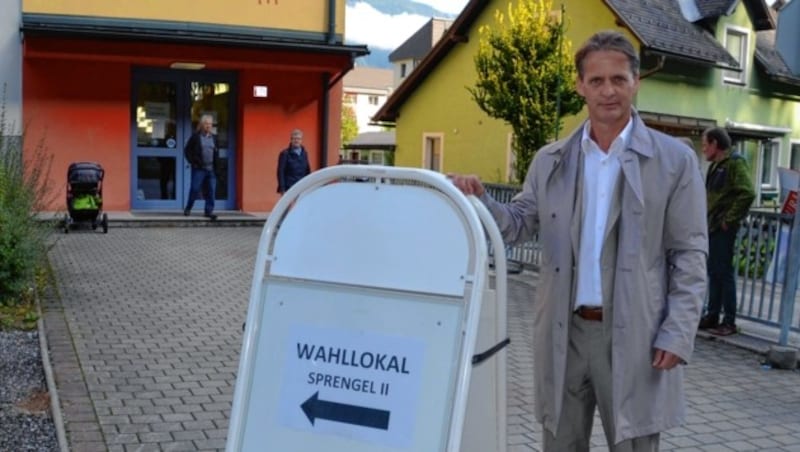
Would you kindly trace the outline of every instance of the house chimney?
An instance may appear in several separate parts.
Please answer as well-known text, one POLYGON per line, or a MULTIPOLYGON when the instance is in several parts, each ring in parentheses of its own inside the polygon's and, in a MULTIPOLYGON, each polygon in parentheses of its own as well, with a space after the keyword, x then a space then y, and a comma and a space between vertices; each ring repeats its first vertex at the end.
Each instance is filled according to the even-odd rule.
POLYGON ((800 76, 800 40, 797 31, 800 26, 800 0, 795 0, 787 3, 779 10, 776 34, 776 49, 792 73, 796 76, 800 76))

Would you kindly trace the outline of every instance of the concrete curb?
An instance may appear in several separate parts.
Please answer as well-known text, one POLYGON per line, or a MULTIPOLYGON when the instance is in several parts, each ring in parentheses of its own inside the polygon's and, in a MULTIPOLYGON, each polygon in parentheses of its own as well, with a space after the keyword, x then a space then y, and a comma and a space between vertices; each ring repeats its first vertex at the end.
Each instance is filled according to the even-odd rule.
POLYGON ((55 428, 60 452, 69 452, 69 447, 67 439, 60 402, 55 382, 54 375, 50 359, 41 307, 37 301, 37 313, 39 317, 37 325, 39 335, 40 353, 48 391, 50 398, 51 411, 55 428))

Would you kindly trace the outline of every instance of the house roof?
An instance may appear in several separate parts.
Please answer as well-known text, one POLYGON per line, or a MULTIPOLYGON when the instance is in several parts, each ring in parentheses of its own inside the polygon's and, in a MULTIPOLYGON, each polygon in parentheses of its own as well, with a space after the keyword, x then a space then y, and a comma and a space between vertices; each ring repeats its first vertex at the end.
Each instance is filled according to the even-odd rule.
POLYGON ((392 89, 393 81, 393 71, 390 69, 385 69, 356 66, 344 76, 343 85, 345 91, 361 89, 378 90, 388 91, 392 89))
POLYGON ((759 31, 768 30, 772 30, 776 28, 776 17, 773 10, 767 5, 766 0, 742 0, 745 5, 751 13, 751 17, 753 24, 755 30, 759 31))
POLYGON ((389 61, 393 62, 401 60, 413 59, 418 60, 424 57, 452 24, 452 20, 432 18, 416 32, 388 56, 389 61))
POLYGON ((20 29, 26 36, 31 35, 119 40, 204 44, 265 49, 287 50, 302 52, 349 55, 353 59, 370 53, 365 45, 352 45, 315 38, 309 38, 308 33, 287 31, 274 35, 265 36, 262 29, 252 27, 189 23, 180 24, 155 20, 137 19, 124 19, 31 13, 23 13, 20 29))
POLYGON ((766 74, 773 80, 794 85, 800 86, 800 75, 795 75, 786 64, 775 47, 775 30, 758 31, 757 34, 755 56, 756 61, 760 64, 766 74))
POLYGON ((390 131, 368 132, 361 133, 353 140, 343 146, 344 149, 355 150, 360 149, 381 150, 394 150, 396 146, 396 139, 395 130, 390 131))
POLYGON ((722 15, 729 15, 732 11, 738 2, 738 0, 702 0, 698 1, 693 1, 695 4, 702 18, 717 18, 722 15))
POLYGON ((700 26, 690 22, 683 16, 678 1, 648 0, 604 0, 610 9, 617 15, 648 50, 676 58, 686 59, 728 69, 740 69, 738 63, 714 37, 700 26))
MULTIPOLYGON (((636 37, 644 49, 670 57, 732 70, 740 70, 738 63, 716 39, 698 23, 692 23, 682 15, 680 3, 684 0, 604 0, 605 4, 636 37)), ((468 41, 470 28, 492 0, 470 0, 451 26, 418 66, 400 85, 373 117, 377 122, 396 122, 401 107, 414 91, 458 43, 468 41)), ((750 13, 756 28, 774 28, 774 21, 764 0, 741 0, 750 13)), ((707 14, 706 19, 718 18, 720 14, 729 13, 738 0, 685 0, 697 5, 702 4, 703 14, 707 14)))

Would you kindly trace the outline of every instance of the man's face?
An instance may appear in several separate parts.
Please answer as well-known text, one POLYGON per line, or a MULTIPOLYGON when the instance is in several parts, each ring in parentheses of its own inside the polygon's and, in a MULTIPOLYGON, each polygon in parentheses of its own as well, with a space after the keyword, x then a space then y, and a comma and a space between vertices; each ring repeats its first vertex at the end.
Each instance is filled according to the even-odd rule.
POLYGON ((300 147, 302 143, 302 135, 292 135, 291 138, 291 146, 294 147, 300 147))
POLYGON ((707 161, 714 161, 722 151, 718 148, 715 141, 709 141, 707 137, 703 134, 701 148, 702 146, 702 151, 707 161))
POLYGON ((211 133, 212 127, 212 121, 208 119, 204 119, 202 122, 202 129, 205 134, 207 134, 211 133))
POLYGON ((603 51, 590 52, 583 60, 583 77, 577 77, 576 90, 586 101, 590 119, 594 123, 616 126, 623 125, 627 122, 631 114, 632 101, 639 87, 639 79, 631 71, 629 60, 624 54, 618 51, 603 51))

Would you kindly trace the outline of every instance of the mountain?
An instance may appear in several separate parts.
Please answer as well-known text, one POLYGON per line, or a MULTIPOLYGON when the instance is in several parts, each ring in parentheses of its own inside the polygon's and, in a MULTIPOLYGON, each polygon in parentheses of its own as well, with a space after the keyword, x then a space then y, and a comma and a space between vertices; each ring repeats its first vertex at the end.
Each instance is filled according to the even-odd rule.
POLYGON ((369 47, 370 54, 356 59, 355 65, 358 66, 386 69, 392 69, 392 64, 389 60, 389 56, 393 49, 383 49, 375 47, 369 47))
POLYGON ((400 1, 396 0, 347 0, 346 5, 352 7, 357 3, 365 3, 371 6, 379 12, 389 15, 409 14, 430 17, 439 17, 448 18, 453 16, 442 12, 428 5, 411 0, 400 1))

